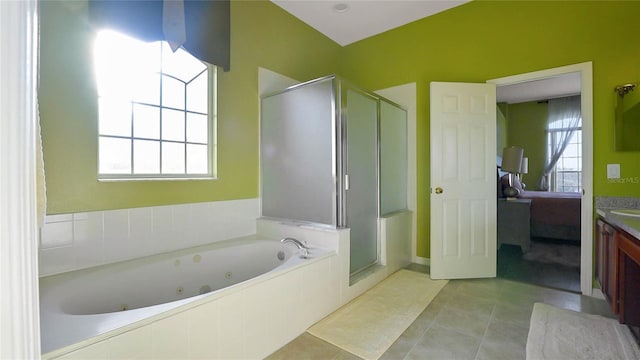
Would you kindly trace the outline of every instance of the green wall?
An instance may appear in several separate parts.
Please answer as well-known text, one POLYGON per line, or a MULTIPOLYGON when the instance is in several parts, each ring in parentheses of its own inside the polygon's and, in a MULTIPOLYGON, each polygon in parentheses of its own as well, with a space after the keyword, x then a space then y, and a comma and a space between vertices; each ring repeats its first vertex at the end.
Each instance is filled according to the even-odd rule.
POLYGON ((620 31, 620 24, 635 24, 640 13, 640 2, 626 1, 582 2, 475 1, 342 48, 270 2, 264 1, 232 1, 232 35, 231 72, 219 74, 218 113, 219 179, 212 181, 112 182, 103 184, 96 180, 97 141, 95 93, 90 60, 91 30, 87 22, 85 3, 76 1, 60 2, 42 1, 40 106, 47 180, 48 214, 256 197, 258 193, 258 67, 264 67, 302 81, 337 72, 365 89, 380 89, 413 82, 417 83, 418 256, 429 258, 429 82, 434 81, 483 82, 490 79, 588 61, 593 61, 594 113, 594 192, 596 196, 640 196, 640 186, 631 182, 607 182, 606 163, 620 163, 623 179, 640 177, 640 152, 614 152, 614 86, 640 80, 640 49, 637 31, 620 31))
POLYGON ((97 182, 97 98, 92 69, 91 49, 94 32, 87 18, 87 2, 75 1, 41 1, 41 64, 39 97, 47 187, 48 213, 50 214, 246 198, 258 197, 258 139, 259 135, 258 92, 258 67, 268 68, 290 77, 305 80, 338 72, 341 47, 268 1, 231 1, 231 72, 218 72, 218 180, 97 182))
POLYGON ((546 102, 540 103, 534 101, 507 105, 508 137, 508 146, 521 146, 524 150, 524 156, 529 158, 529 172, 523 178, 527 190, 537 190, 537 183, 544 169, 546 152, 546 128, 548 116, 548 105, 546 102))
POLYGON ((638 32, 621 29, 620 24, 635 24, 640 14, 640 2, 628 1, 570 1, 566 2, 514 1, 474 1, 469 3, 350 45, 344 48, 342 73, 364 88, 377 89, 413 82, 417 83, 417 112, 418 234, 417 255, 429 258, 429 82, 435 81, 485 82, 490 79, 589 61, 593 62, 594 122, 594 192, 595 196, 640 196, 640 186, 632 183, 609 183, 606 178, 606 163, 620 163, 623 178, 640 177, 640 153, 613 152, 615 86, 640 80, 640 51, 638 32))

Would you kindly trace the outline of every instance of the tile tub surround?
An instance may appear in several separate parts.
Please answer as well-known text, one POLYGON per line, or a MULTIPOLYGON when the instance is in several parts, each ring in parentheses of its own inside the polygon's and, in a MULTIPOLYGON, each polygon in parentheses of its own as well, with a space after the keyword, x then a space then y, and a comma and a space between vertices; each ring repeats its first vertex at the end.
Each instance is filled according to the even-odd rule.
MULTIPOLYGON (((77 343, 64 351, 45 354, 44 359, 85 359, 89 358, 110 359, 135 358, 145 359, 162 358, 186 359, 247 358, 264 358, 303 333, 313 324, 387 277, 398 265, 397 245, 385 240, 386 252, 390 265, 381 265, 366 277, 354 284, 349 283, 349 229, 333 229, 300 224, 258 219, 255 223, 257 235, 273 239, 290 236, 307 241, 311 247, 319 247, 336 252, 334 255, 284 273, 272 279, 249 286, 241 286, 223 297, 185 309, 176 310, 161 314, 150 323, 134 324, 119 332, 92 339, 90 343, 77 343)), ((386 228, 385 237, 399 239, 394 234, 401 233, 396 222, 404 222, 408 216, 399 214, 386 228)))
MULTIPOLYGON (((116 334, 111 333, 91 340, 91 344, 83 343, 75 344, 61 353, 46 354, 43 358, 77 359, 104 358, 181 358, 263 358, 304 332, 310 326, 349 301, 379 283, 409 259, 404 245, 398 246, 401 238, 409 244, 411 240, 406 232, 410 225, 410 216, 402 212, 396 217, 384 219, 385 223, 381 241, 386 251, 381 265, 372 270, 366 277, 353 284, 349 281, 349 229, 331 229, 300 224, 280 222, 265 219, 251 220, 256 234, 274 239, 290 236, 306 241, 311 245, 334 251, 336 255, 318 261, 294 271, 289 271, 273 280, 245 288, 238 292, 184 311, 175 311, 158 315, 157 321, 133 325, 116 334)), ((70 221, 64 218, 54 218, 57 222, 70 221)), ((49 249, 65 249, 62 246, 49 249)), ((177 236, 182 241, 185 236, 177 236)))
POLYGON ((256 220, 259 216, 259 199, 236 200, 162 206, 91 212, 46 216, 41 233, 39 253, 39 276, 47 276, 155 254, 163 253, 256 233, 256 220))
POLYGON ((263 358, 302 333, 311 325, 337 308, 337 293, 331 281, 333 268, 332 264, 336 259, 335 255, 306 263, 289 271, 279 272, 276 276, 231 288, 221 296, 200 300, 161 314, 143 323, 135 323, 118 332, 114 332, 76 344, 70 347, 43 355, 44 359, 225 359, 233 358, 252 359, 263 358))
POLYGON ((307 241, 312 248, 319 243, 326 244, 331 254, 322 258, 304 261, 293 267, 271 273, 227 289, 219 294, 211 293, 212 297, 206 297, 125 327, 44 355, 44 359, 86 359, 90 358, 109 359, 135 358, 154 359, 192 359, 263 358, 302 333, 310 326, 339 307, 341 292, 336 281, 344 276, 340 263, 349 261, 343 257, 349 252, 341 256, 334 250, 342 240, 348 239, 348 230, 336 230, 293 227, 279 224, 271 229, 271 236, 257 235, 275 239, 283 236, 277 232, 292 233, 307 241))

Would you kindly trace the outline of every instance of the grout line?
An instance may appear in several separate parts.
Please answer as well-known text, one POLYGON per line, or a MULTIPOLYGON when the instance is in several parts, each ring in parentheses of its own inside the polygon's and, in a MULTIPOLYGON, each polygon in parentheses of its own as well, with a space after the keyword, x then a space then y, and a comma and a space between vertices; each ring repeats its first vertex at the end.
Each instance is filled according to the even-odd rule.
MULTIPOLYGON (((434 317, 429 323, 422 333, 408 350, 402 359, 406 359, 407 357, 411 352, 421 341, 425 336, 427 332, 431 329, 436 322, 435 320, 443 310, 444 306, 439 310, 438 310, 434 317)), ((424 311, 422 312, 426 311, 429 305, 428 304, 424 311)))
POLYGON ((485 339, 488 329, 492 322, 493 321, 496 308, 496 304, 494 302, 491 314, 484 331, 479 345, 473 360, 477 360, 481 349, 485 339))

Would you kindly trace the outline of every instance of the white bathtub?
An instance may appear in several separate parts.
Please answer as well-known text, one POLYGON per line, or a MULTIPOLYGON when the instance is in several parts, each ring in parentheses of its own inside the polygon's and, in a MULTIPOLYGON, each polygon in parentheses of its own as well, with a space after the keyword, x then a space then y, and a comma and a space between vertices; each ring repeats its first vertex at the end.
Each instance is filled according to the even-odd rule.
POLYGON ((135 328, 136 324, 144 325, 158 319, 219 298, 235 288, 258 284, 298 267, 307 265, 336 253, 318 248, 311 248, 310 259, 300 259, 294 245, 250 236, 169 253, 42 278, 40 282, 41 330, 42 350, 44 354, 66 347, 75 350, 79 342, 92 343, 89 339, 101 340, 135 328))

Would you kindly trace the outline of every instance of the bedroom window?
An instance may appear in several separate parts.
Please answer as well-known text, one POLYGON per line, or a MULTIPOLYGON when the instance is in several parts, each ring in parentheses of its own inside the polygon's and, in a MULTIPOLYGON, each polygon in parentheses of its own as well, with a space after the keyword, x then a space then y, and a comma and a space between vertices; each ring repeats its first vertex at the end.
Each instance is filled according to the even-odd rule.
MULTIPOLYGON (((561 155, 556 164, 554 169, 551 173, 550 184, 550 191, 559 192, 580 192, 582 188, 581 180, 582 178, 582 154, 581 127, 573 129, 573 133, 570 138, 567 146, 561 155)), ((548 135, 548 139, 549 153, 552 153, 551 146, 557 143, 555 137, 560 136, 566 130, 549 130, 548 135)))
POLYGON ((215 68, 197 59, 181 48, 173 53, 165 41, 147 43, 110 30, 99 31, 95 45, 94 54, 98 95, 98 148, 98 179, 144 179, 211 178, 215 176, 215 126, 213 100, 215 96, 215 68))

